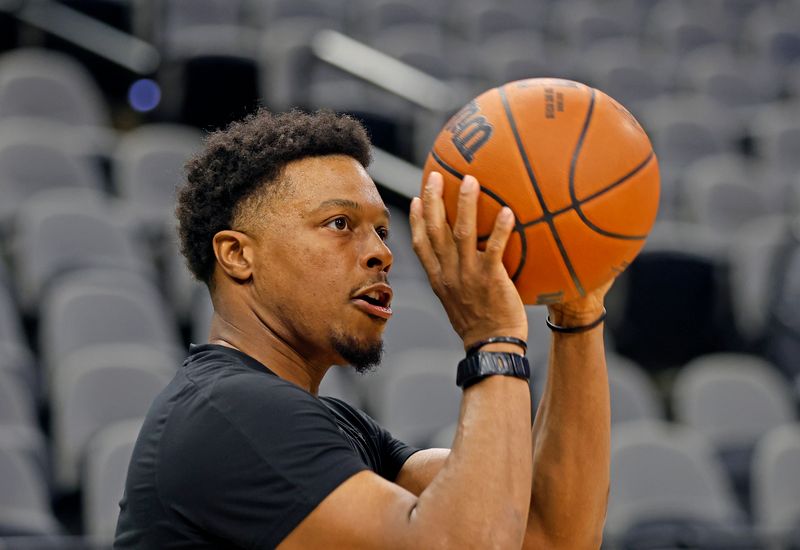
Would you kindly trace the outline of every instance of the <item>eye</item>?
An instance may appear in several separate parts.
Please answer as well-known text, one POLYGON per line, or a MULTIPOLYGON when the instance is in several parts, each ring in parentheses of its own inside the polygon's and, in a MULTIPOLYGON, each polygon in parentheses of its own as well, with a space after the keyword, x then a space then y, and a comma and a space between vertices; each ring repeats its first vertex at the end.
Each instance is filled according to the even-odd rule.
POLYGON ((339 231, 343 231, 349 228, 349 223, 346 217, 342 216, 335 218, 326 224, 326 227, 331 227, 339 231))
POLYGON ((387 240, 389 236, 389 232, 388 228, 384 227, 377 227, 376 232, 380 238, 384 241, 386 241, 387 240))

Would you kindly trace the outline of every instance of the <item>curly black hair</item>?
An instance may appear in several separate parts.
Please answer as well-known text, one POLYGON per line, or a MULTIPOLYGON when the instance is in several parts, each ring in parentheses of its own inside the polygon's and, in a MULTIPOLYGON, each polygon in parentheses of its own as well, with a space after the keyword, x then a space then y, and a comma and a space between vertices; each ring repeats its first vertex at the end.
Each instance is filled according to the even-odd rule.
POLYGON ((178 190, 176 212, 181 250, 193 275, 200 281, 210 285, 215 263, 212 241, 214 235, 221 230, 230 229, 238 206, 264 186, 276 181, 287 163, 301 158, 338 154, 350 156, 367 168, 370 161, 370 141, 364 128, 356 119, 324 110, 310 113, 295 110, 278 115, 261 109, 242 120, 231 124, 225 129, 212 133, 206 138, 204 149, 188 161, 185 167, 186 181, 178 190))

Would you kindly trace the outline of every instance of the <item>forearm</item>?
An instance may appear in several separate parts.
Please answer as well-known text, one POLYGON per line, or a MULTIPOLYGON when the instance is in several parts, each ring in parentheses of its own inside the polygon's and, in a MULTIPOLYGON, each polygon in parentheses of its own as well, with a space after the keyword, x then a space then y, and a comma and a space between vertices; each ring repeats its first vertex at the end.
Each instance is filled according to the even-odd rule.
POLYGON ((553 334, 547 383, 532 431, 533 445, 533 472, 531 504, 525 548, 573 549, 596 548, 600 546, 608 496, 610 469, 610 403, 602 330, 600 326, 588 332, 579 334, 553 334))
POLYGON ((532 470, 529 396, 526 381, 503 376, 493 376, 472 386, 465 391, 459 422, 452 450, 444 465, 427 488, 421 493, 409 520, 415 528, 427 533, 440 533, 442 537, 432 542, 455 548, 520 548, 524 537, 530 500, 529 490, 532 470))

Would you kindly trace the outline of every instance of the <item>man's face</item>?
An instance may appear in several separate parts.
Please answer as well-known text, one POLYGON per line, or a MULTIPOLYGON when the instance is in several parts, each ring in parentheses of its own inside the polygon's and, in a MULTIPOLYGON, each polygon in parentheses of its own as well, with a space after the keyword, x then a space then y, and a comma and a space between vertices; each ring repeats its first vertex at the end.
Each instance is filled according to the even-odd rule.
POLYGON ((359 370, 367 370, 379 362, 382 346, 382 333, 390 315, 391 290, 388 286, 387 276, 393 257, 384 241, 388 234, 388 212, 373 182, 364 169, 355 159, 340 155, 308 158, 292 162, 285 167, 278 187, 268 200, 256 202, 266 205, 254 215, 256 250, 253 269, 253 291, 259 316, 283 339, 308 360, 332 364, 350 363, 359 370))

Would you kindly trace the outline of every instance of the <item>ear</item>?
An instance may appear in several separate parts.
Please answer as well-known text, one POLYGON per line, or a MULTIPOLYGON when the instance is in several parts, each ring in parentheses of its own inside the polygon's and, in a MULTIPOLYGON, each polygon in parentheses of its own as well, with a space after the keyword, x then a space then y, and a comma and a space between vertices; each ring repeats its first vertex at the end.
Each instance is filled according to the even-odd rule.
POLYGON ((241 232, 233 230, 224 230, 214 234, 212 244, 216 258, 221 268, 227 275, 236 280, 242 282, 252 278, 254 244, 249 236, 241 232))

